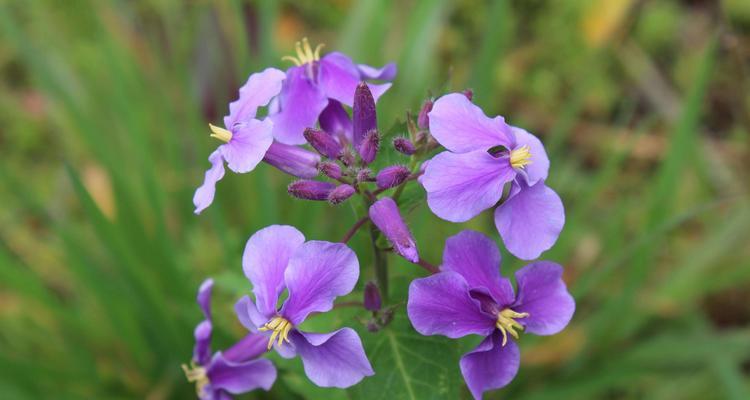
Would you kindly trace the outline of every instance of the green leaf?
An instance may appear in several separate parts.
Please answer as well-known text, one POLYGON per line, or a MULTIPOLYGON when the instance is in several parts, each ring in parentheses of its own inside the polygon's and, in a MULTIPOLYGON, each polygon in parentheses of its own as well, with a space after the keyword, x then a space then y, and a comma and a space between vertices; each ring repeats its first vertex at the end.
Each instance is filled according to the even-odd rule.
POLYGON ((360 384, 350 390, 351 398, 372 400, 383 399, 455 399, 459 397, 459 388, 463 387, 459 373, 457 341, 435 336, 423 336, 414 331, 407 319, 404 309, 399 309, 394 321, 381 331, 373 333, 366 332, 360 333, 365 344, 367 354, 375 371, 375 375, 366 379, 360 384))

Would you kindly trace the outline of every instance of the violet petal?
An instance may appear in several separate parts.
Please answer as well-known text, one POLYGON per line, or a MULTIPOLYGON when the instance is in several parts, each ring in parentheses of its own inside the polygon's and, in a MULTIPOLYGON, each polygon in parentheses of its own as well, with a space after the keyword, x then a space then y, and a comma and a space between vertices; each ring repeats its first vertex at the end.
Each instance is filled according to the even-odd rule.
POLYGON ((242 259, 243 271, 252 284, 258 309, 264 316, 269 316, 276 311, 276 305, 279 296, 284 289, 284 274, 290 259, 295 252, 305 241, 304 235, 298 230, 292 226, 272 225, 258 231, 251 236, 246 244, 242 259))
POLYGON ((205 172, 204 182, 196 191, 193 198, 193 202, 195 206, 194 214, 199 214, 212 203, 215 195, 215 186, 217 182, 223 178, 225 172, 223 163, 223 159, 219 150, 218 149, 210 155, 208 159, 212 166, 205 172))
POLYGON ((575 312, 575 301, 568 291, 562 278, 563 268, 556 263, 545 261, 537 261, 526 266, 517 271, 515 275, 518 287, 518 293, 516 301, 512 308, 516 312, 527 312, 529 317, 517 320, 525 326, 527 332, 539 335, 551 335, 559 332, 567 326, 575 312))
POLYGON ((477 150, 488 150, 493 147, 500 145, 510 149, 514 147, 514 138, 509 125, 505 123, 503 117, 488 118, 480 108, 472 103, 463 94, 453 93, 444 96, 435 101, 433 108, 429 115, 430 134, 443 146, 453 152, 462 153, 477 150))
POLYGON ((320 114, 328 103, 327 97, 307 75, 305 66, 290 68, 287 73, 287 78, 284 82, 279 98, 279 111, 269 116, 274 122, 273 136, 276 140, 284 144, 297 145, 305 143, 303 132, 306 127, 314 126, 320 114))
POLYGON ((355 254, 349 247, 342 243, 335 243, 320 241, 309 241, 300 246, 290 260, 284 276, 289 295, 281 310, 281 314, 295 326, 299 325, 311 312, 324 312, 333 309, 333 302, 336 297, 345 295, 351 292, 359 276, 359 263, 355 254))
POLYGON ((520 365, 520 349, 514 340, 509 339, 504 347, 502 343, 502 336, 498 330, 486 338, 473 350, 462 357, 460 361, 461 372, 475 400, 481 400, 485 391, 502 388, 511 382, 516 375, 520 365))
POLYGON ((308 333, 294 330, 290 335, 290 339, 303 362, 305 373, 312 382, 321 387, 330 387, 345 388, 355 385, 365 377, 375 374, 365 353, 360 339, 357 333, 348 327, 329 333, 308 333))

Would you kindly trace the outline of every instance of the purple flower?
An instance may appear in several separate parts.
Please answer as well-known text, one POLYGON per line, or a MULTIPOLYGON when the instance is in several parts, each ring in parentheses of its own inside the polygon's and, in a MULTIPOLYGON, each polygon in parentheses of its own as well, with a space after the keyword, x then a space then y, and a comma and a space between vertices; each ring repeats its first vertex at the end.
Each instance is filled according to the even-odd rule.
POLYGON ((272 120, 268 118, 261 120, 255 118, 258 108, 267 105, 280 91, 286 75, 278 69, 269 68, 261 72, 253 74, 239 91, 239 99, 229 105, 230 113, 224 119, 225 128, 209 125, 212 132, 211 136, 223 142, 208 158, 212 166, 206 171, 203 184, 196 190, 193 199, 197 215, 212 203, 215 193, 215 185, 224 175, 224 161, 233 172, 246 173, 252 171, 262 159, 289 174, 304 177, 311 177, 317 174, 316 165, 320 157, 304 149, 274 143, 272 120))
POLYGON ((346 184, 341 184, 331 191, 328 196, 328 200, 330 204, 336 205, 341 203, 345 201, 355 194, 356 189, 350 185, 346 184))
MULTIPOLYGON (((295 145, 305 143, 303 132, 305 128, 315 126, 322 112, 326 109, 326 123, 332 122, 331 118, 343 117, 341 104, 352 106, 356 87, 361 81, 368 80, 390 81, 396 76, 396 65, 391 63, 380 69, 365 65, 357 65, 347 56, 338 52, 330 53, 320 58, 320 45, 313 51, 307 40, 303 39, 302 43, 297 43, 297 57, 284 57, 296 65, 288 70, 281 91, 273 108, 274 113, 270 116, 274 124, 274 138, 282 143, 295 145)), ((368 84, 375 100, 391 86, 390 82, 382 84, 368 84)), ((344 122, 340 121, 333 125, 341 127, 344 122)), ((328 132, 335 136, 337 132, 328 132)))
POLYGON ((375 202, 369 209, 369 216, 371 220, 385 236, 392 245, 395 252, 409 261, 415 263, 419 262, 419 254, 413 237, 400 214, 398 207, 394 200, 389 197, 384 197, 375 202))
POLYGON ((246 295, 234 307, 241 323, 252 332, 260 332, 269 336, 267 348, 275 347, 282 357, 289 358, 299 354, 308 378, 318 386, 346 388, 357 383, 364 377, 374 374, 357 333, 348 327, 329 333, 315 333, 303 332, 297 328, 310 314, 331 311, 335 297, 350 293, 358 280, 359 266, 356 254, 344 244, 319 241, 305 241, 304 235, 292 226, 272 225, 257 232, 248 240, 243 257, 243 271, 253 286, 254 302, 246 295), (288 296, 281 306, 276 308, 280 296, 286 289, 288 296))
POLYGON ((549 168, 549 162, 542 143, 533 135, 520 128, 510 127, 502 117, 489 118, 463 94, 454 93, 442 97, 436 101, 429 115, 430 132, 435 139, 448 150, 433 157, 420 180, 426 191, 429 208, 439 217, 452 222, 463 222, 494 206, 502 197, 505 183, 511 183, 510 197, 495 212, 495 224, 506 246, 511 253, 522 259, 534 259, 554 244, 564 224, 564 208, 558 195, 544 184, 549 168))
POLYGON ((476 399, 481 399, 485 391, 500 388, 508 384, 517 373, 520 361, 520 352, 515 340, 519 339, 519 333, 524 331, 538 335, 551 335, 559 332, 571 321, 575 308, 575 303, 562 278, 562 267, 554 262, 536 261, 516 271, 517 295, 509 279, 502 277, 499 270, 501 255, 495 243, 483 234, 472 231, 464 231, 446 240, 441 272, 429 277, 414 280, 410 285, 407 311, 414 328, 423 335, 441 335, 456 339, 471 334, 485 336, 484 340, 473 350, 463 355, 460 361, 461 372, 471 392, 476 399))
POLYGON ((196 326, 195 333, 196 342, 190 367, 183 364, 183 369, 189 382, 195 382, 197 395, 202 400, 210 400, 231 399, 230 394, 240 394, 259 388, 269 390, 276 378, 276 370, 270 360, 256 358, 265 352, 265 336, 254 333, 250 333, 233 346, 223 352, 219 351, 211 355, 210 345, 212 333, 212 322, 210 306, 210 300, 213 283, 213 279, 207 279, 200 287, 197 297, 197 301, 203 312, 205 319, 196 326))

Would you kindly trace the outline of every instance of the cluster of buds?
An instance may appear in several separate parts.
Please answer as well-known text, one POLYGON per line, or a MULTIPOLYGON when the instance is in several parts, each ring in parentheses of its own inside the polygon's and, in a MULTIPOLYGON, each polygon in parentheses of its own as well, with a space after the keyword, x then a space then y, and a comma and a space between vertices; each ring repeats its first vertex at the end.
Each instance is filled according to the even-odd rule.
MULTIPOLYGON (((397 187, 407 181, 412 175, 410 169, 403 165, 386 166, 375 174, 369 167, 375 160, 380 149, 381 135, 377 127, 377 116, 375 100, 367 84, 362 82, 355 89, 351 120, 347 113, 338 113, 320 121, 320 128, 309 127, 304 130, 304 137, 307 142, 321 157, 318 167, 319 173, 329 180, 303 179, 291 183, 288 187, 288 193, 294 197, 305 200, 326 201, 332 204, 339 204, 366 189, 362 184, 374 182, 380 191, 397 187)), ((394 148, 402 154, 411 156, 418 150, 410 139, 399 137, 393 141, 394 148)))

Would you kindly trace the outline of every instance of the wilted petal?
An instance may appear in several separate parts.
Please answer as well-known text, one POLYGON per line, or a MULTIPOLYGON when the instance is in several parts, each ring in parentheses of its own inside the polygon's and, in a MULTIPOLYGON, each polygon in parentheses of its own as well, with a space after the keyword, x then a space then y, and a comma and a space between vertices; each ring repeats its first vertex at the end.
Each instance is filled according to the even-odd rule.
POLYGON ((359 264, 355 253, 344 244, 319 241, 310 241, 300 246, 289 261, 289 265, 285 272, 285 280, 289 295, 281 310, 281 314, 295 326, 299 324, 312 312, 324 312, 332 309, 334 298, 350 293, 357 281, 359 274, 359 264))
POLYGON ((515 297, 512 285, 508 279, 500 276, 501 254, 495 242, 485 235, 475 231, 465 230, 456 235, 451 237, 446 240, 441 269, 445 271, 453 271, 462 275, 471 289, 486 288, 498 305, 503 306, 513 303, 515 297))
MULTIPOLYGON (((319 68, 318 83, 320 87, 327 96, 351 107, 353 105, 355 89, 362 79, 359 70, 349 57, 339 52, 332 52, 323 57, 319 63, 319 68)), ((367 84, 375 101, 391 86, 390 82, 385 84, 367 84)))
POLYGON ((393 246, 395 252, 410 261, 415 263, 419 261, 418 251, 412 235, 400 214, 398 206, 390 197, 384 197, 375 202, 369 209, 369 216, 372 221, 384 235, 393 246))
POLYGON ((407 313, 415 329, 422 335, 442 335, 452 338, 459 338, 470 334, 489 335, 495 328, 495 318, 481 311, 479 302, 470 296, 468 284, 462 276, 452 271, 446 271, 424 278, 416 279, 410 283, 407 307, 407 313))
POLYGON ((199 214, 212 203, 215 193, 215 186, 217 182, 223 178, 225 170, 223 164, 223 159, 219 150, 218 149, 210 155, 208 159, 212 166, 205 172, 204 182, 196 191, 193 198, 193 202, 195 206, 195 214, 199 214))
POLYGON ((529 146, 530 158, 531 163, 524 167, 525 174, 529 185, 534 185, 540 180, 545 180, 547 177, 550 163, 544 147, 540 140, 532 134, 518 127, 511 127, 513 133, 516 139, 516 148, 523 146, 529 146))
POLYGON ((212 324, 210 320, 204 320, 197 325, 194 331, 195 344, 193 354, 193 360, 200 365, 204 365, 209 361, 211 354, 211 350, 212 324))
POLYGON ((346 142, 352 143, 352 122, 348 114, 341 104, 342 103, 330 98, 327 106, 322 112, 319 117, 320 128, 338 139, 344 138, 346 142))
POLYGON ((480 108, 472 103, 465 95, 458 93, 452 93, 439 98, 434 104, 432 110, 429 114, 429 124, 430 132, 439 143, 450 151, 460 153, 478 150, 488 150, 493 147, 500 145, 510 149, 514 147, 513 138, 510 126, 505 123, 503 118, 498 116, 493 119, 488 118, 480 108))
POLYGON ((575 312, 575 301, 568 291, 562 278, 563 268, 556 263, 545 261, 538 261, 522 268, 515 273, 518 289, 518 293, 516 301, 512 308, 516 312, 528 312, 529 317, 517 320, 526 327, 526 331, 539 335, 551 335, 559 332, 566 327, 575 312))
POLYGON ((308 127, 314 126, 320 114, 328 103, 326 96, 306 75, 306 67, 291 67, 287 73, 287 78, 284 82, 279 98, 279 112, 269 116, 274 122, 273 137, 281 143, 292 145, 304 144, 303 130, 308 127))
POLYGON ((507 249, 516 257, 527 260, 536 258, 555 243, 564 225, 565 220, 564 209, 561 199, 553 190, 544 185, 544 181, 540 181, 532 187, 524 187, 498 207, 495 212, 495 224, 507 249))
POLYGON ((286 145, 278 142, 273 142, 267 151, 263 160, 267 163, 290 175, 302 178, 314 178, 318 173, 317 166, 320 160, 320 156, 299 146, 286 145))
POLYGON ((218 147, 231 170, 238 173, 245 173, 253 170, 264 157, 266 153, 273 141, 272 132, 273 128, 273 124, 270 120, 266 119, 262 121, 253 119, 237 124, 233 130, 233 135, 231 141, 218 147))
POLYGON ((281 90, 282 83, 287 76, 283 71, 273 68, 267 68, 263 72, 251 74, 247 82, 239 89, 239 99, 229 104, 230 114, 224 118, 225 127, 231 131, 235 124, 244 122, 254 118, 259 107, 267 105, 271 99, 278 95, 281 90))
POLYGON ((496 158, 482 150, 460 154, 447 152, 440 153, 430 160, 420 181, 426 190, 429 208, 439 217, 452 222, 463 222, 469 220, 483 211, 495 205, 501 198, 504 184, 513 179, 515 173, 506 159, 496 158))
POLYGON ((397 71, 397 67, 395 63, 389 63, 382 67, 383 68, 378 68, 363 64, 358 64, 357 67, 360 73, 360 78, 363 80, 378 80, 391 81, 396 78, 397 71))
POLYGON ((243 255, 243 271, 252 284, 258 309, 265 317, 275 313, 278 298, 284 287, 284 273, 294 252, 304 243, 305 237, 301 232, 292 226, 273 225, 258 231, 248 239, 243 255))
POLYGON ((359 382, 366 376, 372 376, 374 372, 365 353, 360 339, 356 332, 348 327, 333 332, 324 334, 294 331, 290 336, 290 340, 303 361, 305 373, 312 382, 321 387, 328 387, 347 388, 359 382))
POLYGON ((248 392, 255 389, 261 388, 265 390, 269 390, 275 381, 277 373, 275 368, 270 360, 261 359, 238 363, 230 361, 223 356, 221 352, 218 352, 211 361, 211 365, 207 370, 207 375, 210 381, 212 390, 221 389, 233 394, 239 394, 248 392))
POLYGON ((508 340, 505 346, 502 346, 502 335, 497 331, 484 340, 473 350, 462 357, 460 361, 461 372, 474 398, 478 400, 482 398, 484 391, 502 388, 512 381, 518 371, 520 363, 520 350, 514 340, 508 340))

